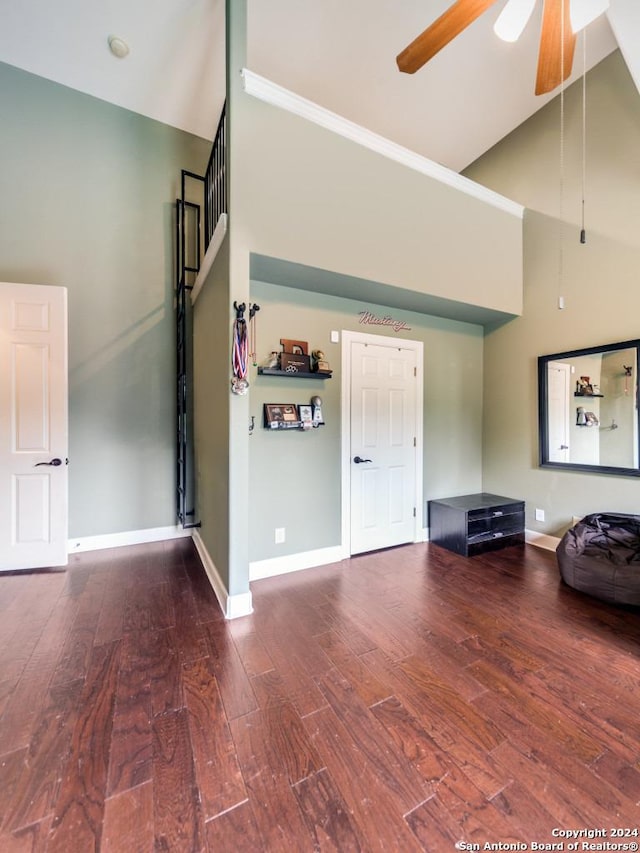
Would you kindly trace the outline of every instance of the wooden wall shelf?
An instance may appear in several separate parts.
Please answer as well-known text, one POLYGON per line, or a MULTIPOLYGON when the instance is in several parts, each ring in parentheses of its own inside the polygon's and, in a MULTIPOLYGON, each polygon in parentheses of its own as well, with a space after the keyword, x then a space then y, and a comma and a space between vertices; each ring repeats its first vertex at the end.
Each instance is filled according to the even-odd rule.
POLYGON ((280 376, 290 378, 303 378, 324 379, 328 379, 332 378, 332 371, 326 372, 319 371, 313 372, 300 372, 302 371, 290 372, 285 371, 275 368, 266 368, 258 367, 258 375, 280 376))

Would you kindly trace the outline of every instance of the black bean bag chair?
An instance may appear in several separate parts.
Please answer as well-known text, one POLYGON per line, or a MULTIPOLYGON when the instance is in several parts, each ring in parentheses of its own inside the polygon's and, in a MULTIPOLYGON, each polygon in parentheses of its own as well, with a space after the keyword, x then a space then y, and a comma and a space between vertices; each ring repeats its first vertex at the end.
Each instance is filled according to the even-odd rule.
POLYGON ((619 604, 640 605, 640 516, 634 515, 607 513, 597 513, 586 516, 564 535, 556 551, 561 576, 566 584, 578 590, 608 602, 619 604))

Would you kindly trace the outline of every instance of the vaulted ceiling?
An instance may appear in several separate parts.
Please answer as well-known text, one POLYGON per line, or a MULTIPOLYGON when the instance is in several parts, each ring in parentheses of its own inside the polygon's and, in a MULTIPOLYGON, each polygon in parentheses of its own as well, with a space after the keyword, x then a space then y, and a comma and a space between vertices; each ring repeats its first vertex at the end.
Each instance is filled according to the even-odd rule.
MULTIPOLYGON (((400 74, 394 61, 397 53, 446 9, 452 0, 248 0, 249 20, 248 66, 254 71, 362 125, 459 172, 557 94, 540 97, 533 95, 542 0, 520 40, 512 45, 499 41, 491 29, 506 0, 500 0, 415 75, 400 74)), ((206 138, 212 138, 224 96, 224 0, 104 0, 98 4, 80 0, 22 0, 12 3, 1 0, 0 60, 206 138), (106 41, 112 33, 127 41, 131 51, 125 59, 114 58, 106 41)), ((610 11, 587 28, 586 67, 590 68, 619 46, 637 84, 640 88, 640 4, 635 0, 611 0, 610 11)), ((573 80, 583 71, 582 36, 578 40, 573 80)))

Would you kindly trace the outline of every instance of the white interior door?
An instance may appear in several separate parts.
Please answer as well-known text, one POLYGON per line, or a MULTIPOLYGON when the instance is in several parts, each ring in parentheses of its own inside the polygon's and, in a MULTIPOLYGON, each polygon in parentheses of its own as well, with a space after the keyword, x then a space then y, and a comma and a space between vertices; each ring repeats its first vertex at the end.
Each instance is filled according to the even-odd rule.
POLYGON ((418 495, 422 481, 417 472, 421 465, 421 444, 418 440, 418 365, 419 355, 421 375, 421 344, 414 342, 373 343, 353 340, 350 345, 350 553, 354 554, 414 541, 417 537, 418 495))
POLYGON ((67 565, 68 522, 67 309, 67 293, 64 287, 0 283, 0 570, 7 570, 67 565))
POLYGON ((549 362, 547 366, 548 404, 548 439, 549 443, 548 452, 550 462, 570 462, 569 438, 570 430, 569 416, 570 394, 570 364, 558 362, 549 362))

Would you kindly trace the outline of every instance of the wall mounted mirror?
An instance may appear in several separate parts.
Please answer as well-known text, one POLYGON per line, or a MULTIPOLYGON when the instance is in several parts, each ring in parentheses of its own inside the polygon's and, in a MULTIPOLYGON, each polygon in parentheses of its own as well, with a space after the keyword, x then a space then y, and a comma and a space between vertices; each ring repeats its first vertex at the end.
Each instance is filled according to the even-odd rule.
POLYGON ((640 351, 640 339, 543 356, 538 359, 540 466, 640 477, 639 446, 640 427, 638 403, 638 375, 640 351))

